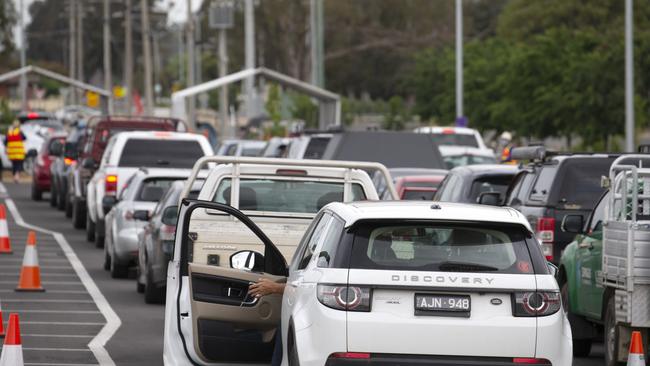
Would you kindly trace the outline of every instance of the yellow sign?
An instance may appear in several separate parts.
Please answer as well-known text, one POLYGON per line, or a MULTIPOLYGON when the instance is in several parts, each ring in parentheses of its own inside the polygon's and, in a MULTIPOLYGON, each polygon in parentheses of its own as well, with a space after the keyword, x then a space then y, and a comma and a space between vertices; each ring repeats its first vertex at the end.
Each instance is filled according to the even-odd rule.
POLYGON ((126 88, 121 86, 114 86, 113 89, 113 93, 114 97, 118 99, 123 98, 126 96, 126 88))
POLYGON ((100 99, 99 94, 92 92, 88 91, 87 93, 86 91, 86 100, 87 106, 92 108, 96 108, 98 107, 100 103, 100 99))

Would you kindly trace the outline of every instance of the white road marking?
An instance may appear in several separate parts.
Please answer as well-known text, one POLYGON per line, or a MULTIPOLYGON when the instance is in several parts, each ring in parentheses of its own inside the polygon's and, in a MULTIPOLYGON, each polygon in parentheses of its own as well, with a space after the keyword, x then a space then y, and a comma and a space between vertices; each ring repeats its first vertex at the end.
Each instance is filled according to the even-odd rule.
MULTIPOLYGON (((81 281, 106 320, 106 323, 101 330, 87 345, 101 365, 114 366, 114 362, 105 348, 106 343, 112 338, 121 325, 121 320, 117 314, 112 308, 109 303, 83 265, 70 245, 62 234, 29 224, 24 221, 13 200, 7 196, 5 202, 8 209, 16 222, 19 226, 52 235, 59 245, 81 281)), ((2 183, 0 183, 0 193, 7 193, 6 189, 2 183)))

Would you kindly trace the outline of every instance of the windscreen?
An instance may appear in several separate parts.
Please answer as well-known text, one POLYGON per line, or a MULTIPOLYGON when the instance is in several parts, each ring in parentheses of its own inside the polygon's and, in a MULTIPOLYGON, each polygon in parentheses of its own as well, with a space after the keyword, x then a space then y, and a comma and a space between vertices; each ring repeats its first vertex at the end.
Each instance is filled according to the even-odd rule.
POLYGON ((121 167, 159 167, 182 168, 190 169, 198 159, 205 155, 198 141, 192 140, 164 140, 142 139, 129 139, 126 142, 118 164, 121 167))
POLYGON ((350 268, 365 269, 420 271, 465 272, 505 273, 510 274, 534 274, 533 263, 526 244, 526 231, 520 226, 487 223, 483 225, 439 222, 402 224, 393 222, 373 222, 362 224, 356 228, 350 268))
MULTIPOLYGON (((342 182, 324 182, 293 180, 280 180, 259 178, 261 179, 240 179, 239 209, 246 210, 293 213, 315 213, 330 202, 342 202, 344 185, 342 182)), ((230 204, 231 198, 231 178, 226 178, 221 181, 213 198, 214 202, 230 204)), ((364 200, 366 196, 360 184, 352 184, 352 201, 364 200)))
POLYGON ((476 137, 472 134, 441 133, 439 134, 431 134, 432 138, 438 146, 463 146, 474 147, 479 148, 478 143, 476 137))
POLYGON ((141 186, 135 201, 141 201, 156 202, 160 200, 164 194, 170 187, 174 181, 184 178, 161 178, 159 179, 148 179, 144 181, 141 186))

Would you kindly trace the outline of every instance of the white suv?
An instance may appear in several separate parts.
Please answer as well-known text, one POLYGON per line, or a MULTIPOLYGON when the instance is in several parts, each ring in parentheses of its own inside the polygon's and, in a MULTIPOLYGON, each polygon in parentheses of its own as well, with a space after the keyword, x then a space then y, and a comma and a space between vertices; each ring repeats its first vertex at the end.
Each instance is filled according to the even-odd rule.
POLYGON ((187 360, 179 364, 215 365, 236 363, 269 364, 280 318, 284 365, 508 365, 527 364, 567 366, 572 364, 571 330, 561 304, 558 286, 553 276, 555 268, 546 262, 525 217, 513 209, 462 204, 428 202, 373 202, 331 203, 320 210, 302 240, 288 268, 278 249, 252 219, 233 207, 214 202, 185 200, 181 206, 178 230, 188 230, 193 211, 208 208, 250 228, 248 235, 239 237, 241 243, 263 243, 263 253, 246 250, 234 251, 230 257, 231 268, 215 267, 209 272, 193 273, 191 262, 193 243, 202 239, 193 232, 177 234, 175 258, 180 277, 177 287, 166 295, 170 306, 182 292, 192 299, 189 305, 166 314, 165 331, 165 362, 173 354, 187 360), (288 276, 283 297, 276 294, 253 299, 247 292, 249 284, 262 278, 281 281, 288 276), (215 310, 209 320, 199 315, 209 307, 215 310), (173 334, 181 340, 170 345, 167 340, 173 334))

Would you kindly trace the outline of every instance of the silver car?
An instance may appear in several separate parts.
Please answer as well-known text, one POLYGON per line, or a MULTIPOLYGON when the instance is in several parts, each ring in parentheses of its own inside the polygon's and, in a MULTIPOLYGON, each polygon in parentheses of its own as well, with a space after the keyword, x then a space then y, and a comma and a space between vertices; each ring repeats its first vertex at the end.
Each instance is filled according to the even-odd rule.
MULTIPOLYGON (((163 303, 166 285, 167 266, 173 254, 173 248, 175 236, 179 199, 185 184, 183 181, 175 181, 160 200, 141 233, 138 242, 138 260, 136 280, 138 293, 144 292, 145 303, 163 303)), ((196 199, 203 184, 204 180, 198 180, 193 185, 187 198, 196 199)))
POLYGON ((105 218, 105 243, 104 250, 105 256, 104 269, 109 270, 112 278, 122 278, 128 276, 129 267, 137 262, 139 236, 158 202, 174 181, 184 180, 189 177, 190 171, 183 169, 150 169, 142 168, 127 180, 126 184, 116 201, 107 196, 102 203, 104 212, 108 212, 105 218))

